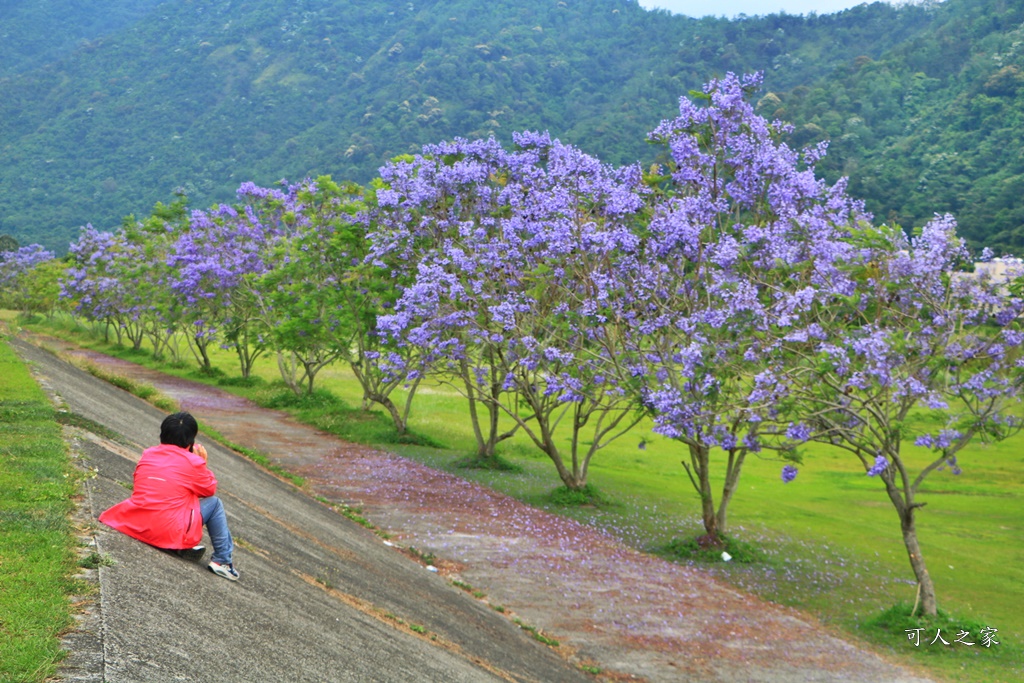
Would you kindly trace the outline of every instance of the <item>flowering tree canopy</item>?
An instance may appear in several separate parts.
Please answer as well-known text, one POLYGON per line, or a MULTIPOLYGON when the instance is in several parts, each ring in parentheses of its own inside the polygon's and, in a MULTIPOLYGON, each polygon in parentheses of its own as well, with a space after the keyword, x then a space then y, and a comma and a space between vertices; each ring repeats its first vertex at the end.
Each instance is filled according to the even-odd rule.
POLYGON ((119 230, 113 233, 99 231, 89 225, 83 227, 78 240, 69 247, 71 265, 61 283, 61 296, 73 302, 75 311, 88 319, 103 323, 105 332, 114 327, 119 344, 126 335, 135 349, 140 348, 145 337, 150 339, 157 358, 168 347, 176 330, 175 294, 172 290, 167 258, 171 242, 184 225, 186 213, 184 196, 175 201, 167 205, 158 203, 149 217, 141 222, 128 216, 119 230))
POLYGON ((630 406, 626 394, 613 386, 615 375, 602 368, 609 359, 601 350, 600 327, 580 305, 593 281, 589 274, 623 241, 635 241, 628 223, 642 206, 638 168, 612 169, 576 149, 539 134, 516 135, 517 151, 506 151, 495 141, 456 141, 426 148, 424 155, 386 167, 381 174, 388 188, 377 193, 379 209, 371 256, 380 263, 410 264, 415 278, 398 301, 395 314, 380 318, 381 330, 425 349, 425 357, 456 377, 470 402, 480 456, 489 457, 500 438, 498 415, 503 413, 552 459, 564 483, 571 488, 585 487, 589 459, 623 428, 630 406), (553 432, 565 416, 571 444, 565 458, 553 432), (487 425, 477 417, 477 405, 488 410, 487 425), (594 430, 584 449, 584 428, 594 430))
POLYGON ((954 475, 961 473, 957 455, 971 440, 998 441, 1020 430, 1019 405, 1024 378, 1023 332, 1019 320, 1024 303, 1008 291, 1007 282, 1024 274, 1019 267, 1000 278, 954 272, 968 257, 961 239, 956 236, 955 223, 949 215, 936 217, 910 241, 898 227, 867 228, 851 237, 858 250, 847 269, 857 288, 847 296, 838 296, 816 309, 800 339, 792 335, 790 347, 801 363, 801 379, 791 390, 813 432, 813 438, 846 449, 860 460, 868 476, 879 478, 900 519, 903 538, 920 590, 919 600, 925 614, 936 614, 936 595, 917 539, 915 514, 925 503, 918 500, 920 484, 934 471, 948 467, 954 475))
POLYGON ((0 288, 6 288, 11 287, 19 276, 39 264, 54 258, 54 253, 37 244, 31 244, 14 250, 0 252, 0 288))
MULTIPOLYGON (((125 302, 131 312, 133 322, 152 344, 154 356, 160 358, 169 350, 175 360, 179 360, 178 348, 174 342, 180 321, 182 310, 179 304, 180 297, 172 289, 173 273, 168 262, 173 243, 187 225, 187 198, 180 194, 177 199, 169 204, 157 203, 149 217, 137 222, 130 217, 125 219, 119 232, 124 244, 124 250, 115 261, 115 267, 121 280, 132 285, 125 290, 125 302)), ((190 336, 186 335, 186 340, 193 341, 190 336)), ((210 367, 206 361, 204 367, 210 367)))
MULTIPOLYGON (((719 543, 747 455, 768 452, 783 462, 781 482, 794 481, 801 443, 819 441, 847 450, 882 484, 898 515, 925 613, 935 614, 936 596, 916 536, 920 484, 937 469, 961 472, 958 456, 969 442, 1001 440, 1022 427, 1014 411, 1024 380, 1021 272, 956 274, 966 255, 951 217, 939 216, 910 240, 898 227, 873 227, 860 202, 847 196, 845 179, 830 185, 814 175, 826 145, 796 151, 781 141, 789 128, 758 116, 746 99, 760 86, 760 75, 726 75, 680 101, 679 115, 660 124, 649 137, 667 148, 667 168, 612 167, 543 133, 519 133, 510 151, 494 140, 442 142, 386 165, 370 190, 322 177, 278 190, 242 184, 238 204, 185 214, 183 201, 156 209, 152 218, 106 234, 87 226, 73 246, 63 291, 80 313, 128 336, 136 345, 183 328, 206 366, 208 344, 220 339, 237 350, 245 376, 265 344, 276 351, 282 375, 296 393, 311 392, 317 372, 333 360, 347 361, 363 387, 364 406, 374 401, 387 409, 401 434, 416 387, 428 372, 466 396, 479 457, 492 458, 498 443, 521 430, 551 459, 566 487, 584 488, 592 456, 647 415, 658 433, 681 445, 684 467, 701 501, 706 542, 719 543), (390 395, 403 383, 410 388, 403 408, 390 395), (721 495, 710 484, 720 474, 721 495)), ((0 287, 30 271, 29 261, 51 257, 32 247, 0 256, 0 287)))
POLYGON ((325 252, 322 231, 328 228, 317 222, 316 212, 303 202, 300 194, 316 193, 315 183, 309 181, 281 190, 261 188, 247 182, 238 191, 249 203, 242 220, 232 223, 237 230, 239 223, 251 223, 260 234, 262 264, 258 277, 242 279, 257 308, 261 328, 268 342, 276 350, 279 368, 286 383, 297 393, 313 391, 316 374, 329 363, 342 356, 349 340, 339 328, 343 313, 331 271, 332 265, 325 252))
POLYGON ((259 245, 252 259, 261 258, 260 266, 241 279, 248 296, 257 308, 263 336, 275 348, 283 379, 297 393, 311 393, 318 370, 339 359, 350 364, 364 391, 364 405, 373 401, 387 409, 399 433, 404 433, 414 390, 408 393, 404 409, 397 408, 390 396, 406 379, 397 368, 404 368, 400 353, 376 332, 377 315, 398 296, 399 285, 378 268, 367 262, 366 222, 358 217, 365 212, 363 189, 353 183, 336 183, 327 175, 289 187, 284 191, 261 188, 247 182, 238 192, 249 203, 236 220, 259 227, 260 236, 247 237, 236 230, 231 237, 259 245))
POLYGON ((7 251, 0 251, 0 305, 28 312, 51 313, 56 305, 59 293, 58 279, 63 274, 64 266, 61 262, 55 260, 54 254, 38 244, 33 244, 7 251))
POLYGON ((247 281, 266 273, 264 255, 269 237, 268 231, 250 205, 238 209, 224 204, 207 211, 192 211, 188 226, 177 238, 167 258, 167 264, 174 272, 169 285, 176 295, 176 308, 188 333, 188 338, 200 355, 203 366, 209 368, 208 345, 219 339, 237 352, 243 378, 249 377, 253 364, 264 348, 259 334, 253 331, 256 307, 247 281))
MULTIPOLYGON (((652 195, 651 216, 635 249, 615 255, 616 262, 605 277, 617 283, 610 303, 629 352, 628 369, 655 424, 654 430, 687 446, 687 458, 682 462, 702 500, 703 520, 710 543, 726 528, 726 512, 747 454, 771 447, 793 459, 795 445, 808 439, 809 431, 803 424, 786 425, 788 392, 794 370, 781 352, 780 340, 804 328, 804 320, 816 301, 853 288, 849 278, 836 266, 851 249, 842 239, 861 217, 861 206, 846 195, 844 182, 830 186, 814 176, 814 164, 824 152, 823 146, 797 153, 778 140, 785 127, 757 116, 745 98, 760 84, 759 76, 729 76, 709 83, 697 97, 681 99, 679 118, 663 122, 650 136, 668 147, 671 163, 668 176, 651 178, 660 190, 652 195), (716 509, 710 481, 720 451, 725 484, 716 509)), ((789 464, 782 481, 791 481, 797 470, 789 464)))
MULTIPOLYGON (((134 330, 132 305, 128 291, 133 283, 123 279, 120 266, 122 256, 130 250, 124 234, 99 231, 89 224, 82 228, 78 240, 69 246, 70 267, 65 278, 61 283, 61 296, 72 302, 73 310, 89 320, 102 322, 105 334, 113 327, 119 343, 125 330, 134 330)), ((130 338, 141 345, 142 337, 141 330, 138 334, 130 333, 130 338)))
POLYGON ((470 339, 466 324, 473 316, 473 301, 465 295, 458 267, 472 265, 466 258, 475 258, 475 246, 457 244, 465 235, 475 240, 488 233, 500 211, 501 180, 499 176, 506 153, 495 140, 470 142, 464 141, 427 147, 421 156, 396 160, 381 169, 382 186, 376 193, 376 209, 366 218, 370 225, 370 263, 388 271, 394 279, 407 282, 396 312, 379 318, 380 333, 403 348, 418 348, 417 367, 395 368, 417 378, 435 367, 442 382, 454 377, 451 384, 466 397, 479 457, 492 458, 496 444, 512 433, 499 434, 500 396, 505 390, 505 378, 489 334, 470 339), (456 262, 450 261, 449 249, 455 249, 456 262))

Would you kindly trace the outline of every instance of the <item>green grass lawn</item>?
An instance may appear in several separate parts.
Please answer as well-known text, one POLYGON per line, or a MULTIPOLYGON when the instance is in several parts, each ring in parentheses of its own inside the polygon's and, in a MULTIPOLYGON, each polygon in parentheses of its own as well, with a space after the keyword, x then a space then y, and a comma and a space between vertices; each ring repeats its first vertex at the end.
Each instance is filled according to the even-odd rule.
POLYGON ((20 360, 0 336, 0 682, 45 681, 52 675, 62 655, 57 636, 71 624, 69 594, 83 590, 82 584, 71 577, 77 570, 74 536, 69 521, 76 481, 52 406, 20 360))
MULTIPOLYGON (((1024 681, 1024 480, 1024 434, 993 446, 976 444, 961 454, 962 476, 943 471, 932 473, 920 498, 928 504, 917 517, 921 546, 936 584, 940 607, 964 623, 998 628, 999 645, 914 646, 902 631, 883 632, 866 624, 896 602, 914 602, 915 584, 901 539, 898 519, 879 481, 866 477, 858 461, 840 451, 819 445, 809 448, 797 480, 785 486, 780 479, 781 461, 750 456, 730 512, 730 534, 763 550, 764 560, 752 564, 718 563, 707 565, 708 571, 770 600, 811 611, 831 628, 864 640, 906 664, 924 667, 931 676, 968 681, 1024 681)), ((450 388, 432 383, 421 388, 413 408, 411 430, 439 448, 388 443, 389 447, 407 456, 488 485, 528 502, 594 524, 636 547, 654 551, 677 537, 691 537, 701 532, 698 500, 679 461, 685 456, 679 445, 652 434, 645 423, 595 456, 589 478, 609 502, 598 506, 558 507, 550 501, 550 492, 560 484, 552 464, 521 434, 503 445, 502 456, 523 468, 515 473, 460 469, 454 464, 473 450, 473 439, 463 400, 450 388)), ((375 443, 395 441, 383 414, 366 417, 357 410, 362 393, 346 367, 333 366, 321 372, 316 383, 341 400, 334 408, 317 409, 316 401, 293 407, 306 419, 353 440, 375 443)), ((224 386, 228 389, 263 401, 281 396, 275 363, 264 358, 255 371, 264 382, 254 387, 224 386)), ((148 355, 104 345, 78 328, 76 339, 123 357, 154 366, 148 355)), ((239 375, 233 354, 218 350, 214 355, 215 366, 227 377, 239 375)), ((38 329, 68 335, 76 328, 66 320, 38 329)), ((176 374, 218 383, 187 368, 165 369, 176 374)))

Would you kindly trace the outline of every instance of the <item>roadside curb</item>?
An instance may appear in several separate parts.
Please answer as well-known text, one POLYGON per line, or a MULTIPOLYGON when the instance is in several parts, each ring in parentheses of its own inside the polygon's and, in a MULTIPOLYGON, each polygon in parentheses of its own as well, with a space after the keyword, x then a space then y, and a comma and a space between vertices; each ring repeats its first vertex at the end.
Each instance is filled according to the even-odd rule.
POLYGON ((57 672, 58 680, 74 683, 91 683, 105 681, 105 634, 100 576, 103 555, 95 527, 91 476, 95 471, 88 467, 88 460, 75 442, 77 438, 77 428, 64 426, 62 432, 75 467, 87 475, 81 484, 82 499, 76 506, 72 521, 79 537, 79 556, 82 564, 92 564, 89 560, 96 557, 99 561, 95 567, 83 566, 75 578, 86 583, 90 589, 85 595, 71 596, 72 603, 79 611, 73 615, 76 623, 73 629, 62 637, 61 646, 69 655, 60 665, 57 672))

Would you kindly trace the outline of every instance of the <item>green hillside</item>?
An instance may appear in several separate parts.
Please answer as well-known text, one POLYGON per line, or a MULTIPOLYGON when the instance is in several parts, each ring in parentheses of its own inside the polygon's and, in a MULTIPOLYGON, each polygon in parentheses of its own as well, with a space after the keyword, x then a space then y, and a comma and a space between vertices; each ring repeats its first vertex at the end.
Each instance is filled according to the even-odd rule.
POLYGON ((1013 176, 1016 98, 1015 73, 1011 70, 986 93, 993 53, 1006 54, 1000 68, 1016 66, 1015 35, 1023 9, 1009 2, 970 0, 897 8, 878 2, 829 16, 698 19, 645 10, 631 0, 435 0, 426 2, 309 0, 115 2, 100 8, 70 0, 50 0, 0 9, 6 32, 25 36, 21 49, 0 49, 0 150, 0 231, 62 251, 85 222, 108 228, 181 190, 199 207, 230 198, 244 179, 264 184, 324 173, 365 183, 387 159, 442 139, 494 135, 508 142, 514 129, 544 129, 613 163, 654 160, 643 135, 675 111, 677 97, 726 71, 766 70, 765 106, 797 124, 794 142, 833 139, 830 174, 846 173, 877 215, 898 217, 908 226, 937 211, 954 210, 974 242, 1008 246, 1020 225, 1013 176), (30 46, 51 31, 56 39, 42 66, 30 46), (67 27, 67 16, 99 37, 83 42, 67 27))
POLYGON ((28 70, 66 56, 76 50, 88 51, 96 48, 99 42, 112 33, 131 26, 160 4, 163 0, 104 0, 103 4, 62 0, 5 0, 0 5, 0 77, 28 70))
POLYGON ((924 223, 936 212, 950 212, 958 217, 962 234, 977 247, 987 245, 999 250, 1024 255, 1024 88, 1024 3, 983 0, 953 0, 934 9, 930 29, 886 51, 882 60, 860 57, 809 88, 799 86, 781 95, 775 114, 803 124, 797 138, 827 137, 831 140, 829 159, 824 165, 831 177, 850 176, 852 193, 867 200, 868 206, 878 217, 892 219, 907 227, 924 223))

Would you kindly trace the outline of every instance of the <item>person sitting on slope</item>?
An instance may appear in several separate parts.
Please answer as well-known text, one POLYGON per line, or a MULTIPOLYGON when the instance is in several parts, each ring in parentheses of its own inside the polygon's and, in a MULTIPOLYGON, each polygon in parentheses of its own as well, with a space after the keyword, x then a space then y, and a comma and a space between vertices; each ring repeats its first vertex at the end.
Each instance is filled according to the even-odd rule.
POLYGON ((208 456, 204 447, 194 442, 199 428, 194 417, 185 411, 166 417, 161 425, 160 445, 145 450, 134 472, 134 485, 131 497, 111 507, 99 516, 101 522, 129 536, 161 549, 201 551, 202 525, 206 525, 214 548, 209 569, 219 576, 234 581, 240 577, 232 562, 233 542, 222 501, 216 496, 217 480, 208 466, 208 456))

